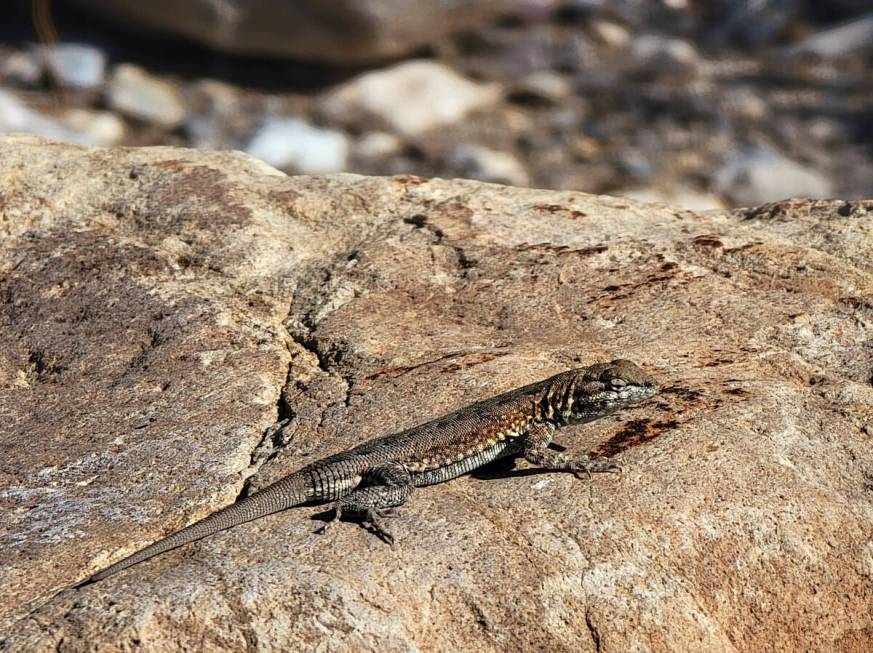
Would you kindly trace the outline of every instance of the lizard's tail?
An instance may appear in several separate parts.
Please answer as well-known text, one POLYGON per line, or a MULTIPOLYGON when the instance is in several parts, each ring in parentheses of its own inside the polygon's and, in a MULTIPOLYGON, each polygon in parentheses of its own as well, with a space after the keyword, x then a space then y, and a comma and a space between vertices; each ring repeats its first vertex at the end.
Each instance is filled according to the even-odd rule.
POLYGON ((126 568, 165 552, 243 523, 304 503, 309 499, 307 491, 308 484, 305 478, 296 474, 292 474, 261 490, 248 497, 217 511, 198 521, 150 545, 104 569, 77 585, 77 587, 101 580, 126 568))

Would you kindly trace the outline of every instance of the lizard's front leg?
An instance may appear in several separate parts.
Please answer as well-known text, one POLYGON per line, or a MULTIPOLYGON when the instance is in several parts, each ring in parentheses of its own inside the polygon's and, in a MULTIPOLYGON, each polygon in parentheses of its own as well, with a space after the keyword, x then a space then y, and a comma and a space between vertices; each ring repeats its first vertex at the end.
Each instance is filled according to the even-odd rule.
POLYGON ((620 471, 621 467, 605 458, 583 458, 571 459, 566 454, 548 449, 557 428, 551 423, 536 424, 528 431, 526 444, 523 453, 524 458, 531 463, 551 470, 570 471, 580 478, 583 472, 590 478, 592 473, 620 471))
POLYGON ((393 509, 405 503, 411 495, 414 488, 410 474, 401 463, 392 463, 372 469, 364 480, 365 486, 355 490, 339 499, 335 505, 335 516, 318 531, 323 533, 328 527, 337 522, 344 512, 359 516, 364 524, 369 526, 378 536, 387 542, 393 544, 395 538, 381 525, 381 518, 390 514, 393 509))

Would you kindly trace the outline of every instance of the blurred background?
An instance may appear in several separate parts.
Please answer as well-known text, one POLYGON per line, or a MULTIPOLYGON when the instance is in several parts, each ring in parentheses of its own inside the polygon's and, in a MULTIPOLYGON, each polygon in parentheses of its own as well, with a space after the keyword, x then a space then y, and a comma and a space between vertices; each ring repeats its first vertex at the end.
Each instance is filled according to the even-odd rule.
POLYGON ((470 178, 515 185, 621 195, 701 209, 753 205, 788 197, 873 198, 873 0, 254 0, 7 0, 0 11, 0 132, 27 132, 54 139, 98 146, 174 145, 198 148, 242 150, 288 173, 314 174, 344 171, 373 175, 400 174, 470 178))

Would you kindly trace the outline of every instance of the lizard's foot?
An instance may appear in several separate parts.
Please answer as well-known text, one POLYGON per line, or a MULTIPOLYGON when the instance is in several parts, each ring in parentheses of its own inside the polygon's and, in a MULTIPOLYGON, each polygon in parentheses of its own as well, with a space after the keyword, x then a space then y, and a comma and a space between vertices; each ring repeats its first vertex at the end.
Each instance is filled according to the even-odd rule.
POLYGON ((393 535, 385 529, 381 522, 382 518, 395 515, 397 510, 391 509, 379 510, 369 509, 364 514, 362 520, 362 524, 381 539, 387 543, 393 545, 395 541, 393 535))
POLYGON ((314 532, 317 534, 325 534, 329 529, 339 522, 342 515, 342 509, 340 505, 336 505, 334 509, 334 516, 326 522, 314 532))
POLYGON ((568 465, 567 469, 573 472, 577 478, 583 478, 582 473, 589 481, 594 473, 598 473, 621 472, 621 466, 612 462, 606 458, 584 458, 571 461, 568 465))
MULTIPOLYGON (((388 544, 394 544, 394 537, 382 524, 382 519, 386 517, 395 516, 398 511, 394 508, 388 508, 386 509, 367 509, 360 513, 360 523, 388 544)), ((335 508, 335 513, 333 517, 326 522, 315 531, 316 534, 324 534, 337 523, 339 523, 344 512, 339 503, 335 508)), ((353 514, 358 511, 354 511, 349 514, 353 514)))

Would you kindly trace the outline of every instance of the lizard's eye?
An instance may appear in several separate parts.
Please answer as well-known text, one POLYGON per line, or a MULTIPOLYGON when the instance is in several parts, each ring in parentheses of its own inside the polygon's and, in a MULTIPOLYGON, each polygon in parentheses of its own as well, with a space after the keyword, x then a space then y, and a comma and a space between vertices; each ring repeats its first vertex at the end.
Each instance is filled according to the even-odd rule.
POLYGON ((615 388, 619 388, 623 387, 627 385, 627 382, 623 379, 619 378, 615 378, 610 380, 610 385, 615 388))

